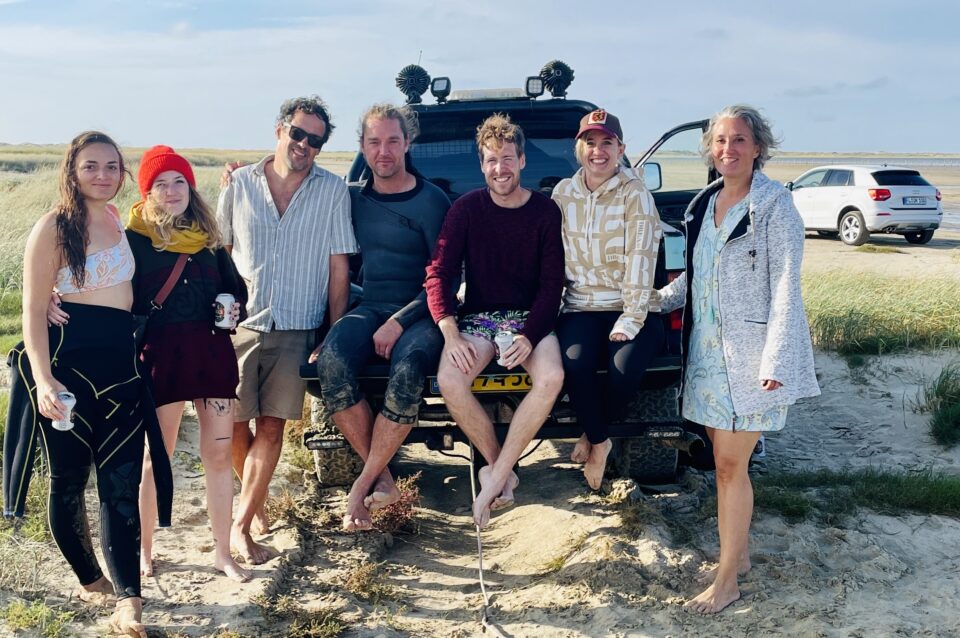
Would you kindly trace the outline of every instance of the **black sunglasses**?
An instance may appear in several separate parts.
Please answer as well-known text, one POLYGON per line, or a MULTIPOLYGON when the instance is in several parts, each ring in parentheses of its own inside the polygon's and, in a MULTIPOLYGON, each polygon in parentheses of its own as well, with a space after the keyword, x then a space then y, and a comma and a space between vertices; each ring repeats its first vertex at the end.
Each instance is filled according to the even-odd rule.
POLYGON ((289 122, 286 122, 282 125, 288 129, 290 138, 296 142, 300 142, 305 139, 310 147, 319 150, 322 148, 324 141, 321 136, 309 133, 289 122))

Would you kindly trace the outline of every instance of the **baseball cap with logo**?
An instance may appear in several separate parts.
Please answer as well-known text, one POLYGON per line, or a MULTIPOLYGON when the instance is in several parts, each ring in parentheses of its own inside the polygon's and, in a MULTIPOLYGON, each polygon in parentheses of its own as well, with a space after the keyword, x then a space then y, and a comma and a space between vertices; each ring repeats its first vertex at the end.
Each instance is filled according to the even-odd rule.
POLYGON ((618 118, 602 109, 597 109, 587 114, 581 119, 579 130, 576 137, 578 139, 587 132, 593 130, 599 130, 617 138, 622 144, 623 136, 622 129, 618 118))

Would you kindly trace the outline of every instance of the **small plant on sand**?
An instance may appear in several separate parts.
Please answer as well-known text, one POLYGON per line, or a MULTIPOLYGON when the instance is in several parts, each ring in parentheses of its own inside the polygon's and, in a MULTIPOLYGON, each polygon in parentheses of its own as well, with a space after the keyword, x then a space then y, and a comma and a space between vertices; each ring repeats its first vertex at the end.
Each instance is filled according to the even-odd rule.
POLYGON ((865 244, 855 248, 854 251, 858 252, 873 253, 898 253, 903 254, 906 252, 893 246, 883 246, 872 244, 865 244))
POLYGON ((387 583, 384 575, 381 570, 382 563, 361 563, 347 575, 344 585, 345 589, 358 598, 375 605, 384 601, 395 600, 399 599, 399 593, 395 587, 387 583))
POLYGON ((420 493, 417 483, 421 476, 421 471, 410 476, 401 478, 396 482, 400 495, 400 499, 394 503, 372 513, 373 527, 379 531, 393 534, 400 533, 418 533, 414 524, 415 518, 415 509, 420 503, 420 493))
POLYGON ((272 621, 291 622, 282 634, 288 638, 337 638, 347 627, 346 623, 341 619, 339 611, 327 609, 314 610, 308 609, 299 604, 293 596, 289 595, 270 597, 261 595, 253 599, 254 604, 259 606, 265 618, 272 621))
POLYGON ((930 433, 938 443, 947 447, 952 447, 960 441, 960 363, 953 363, 944 367, 936 378, 924 385, 919 392, 916 403, 917 410, 922 413, 930 412, 930 433))
POLYGON ((65 612, 49 607, 42 601, 35 601, 29 604, 21 601, 13 601, 6 607, 0 610, 0 616, 5 622, 8 628, 16 634, 25 629, 38 629, 41 635, 47 638, 60 638, 69 635, 67 627, 74 617, 73 612, 65 612))

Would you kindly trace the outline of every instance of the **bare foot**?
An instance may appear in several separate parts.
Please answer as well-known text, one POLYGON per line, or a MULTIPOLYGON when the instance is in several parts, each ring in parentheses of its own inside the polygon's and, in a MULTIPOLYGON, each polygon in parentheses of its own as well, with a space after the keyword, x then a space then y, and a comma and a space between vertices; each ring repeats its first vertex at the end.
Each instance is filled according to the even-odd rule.
POLYGON ((110 620, 110 628, 113 633, 134 638, 147 638, 147 633, 145 627, 141 622, 142 612, 142 598, 126 598, 117 602, 115 611, 110 620))
POLYGON ((592 446, 587 438, 586 434, 583 434, 578 440, 571 453, 570 458, 574 463, 585 463, 587 460, 592 446))
POLYGON ((103 576, 93 583, 83 586, 79 586, 74 592, 75 596, 80 600, 85 603, 96 606, 102 606, 116 602, 115 594, 113 586, 106 576, 103 576))
POLYGON ((514 491, 519 485, 519 479, 515 473, 511 472, 499 496, 495 498, 493 502, 490 506, 491 511, 494 511, 512 506, 514 503, 514 491))
POLYGON ((371 512, 388 506, 400 500, 401 496, 400 492, 395 483, 390 475, 385 473, 380 476, 374 486, 372 491, 363 499, 363 505, 371 512))
POLYGON ((251 572, 239 566, 232 556, 228 555, 225 557, 216 557, 214 563, 214 567, 226 575, 230 579, 240 583, 248 582, 252 576, 251 572))
POLYGON ((146 577, 152 577, 154 574, 154 568, 152 558, 144 552, 141 552, 140 561, 140 572, 141 576, 146 577))
MULTIPOLYGON (((708 569, 702 569, 695 578, 700 584, 708 584, 714 582, 718 569, 718 565, 715 565, 708 569)), ((742 555, 737 568, 737 576, 745 576, 751 570, 752 565, 748 555, 742 555)))
POLYGON ((264 507, 261 507, 255 514, 251 522, 251 533, 255 535, 261 536, 269 534, 271 524, 264 507))
POLYGON ((703 614, 715 614, 721 611, 734 602, 740 599, 741 593, 735 582, 731 587, 719 587, 714 583, 696 597, 684 603, 684 607, 690 610, 703 614))
POLYGON ((242 557, 247 564, 252 564, 257 565, 265 563, 279 554, 270 547, 254 542, 249 532, 243 532, 237 528, 231 529, 231 545, 233 550, 242 557))
POLYGON ((591 489, 596 490, 600 489, 606 467, 607 458, 612 448, 612 442, 608 439, 603 442, 591 446, 589 456, 584 466, 583 473, 591 489))
POLYGON ((372 522, 369 511, 365 505, 366 499, 366 490, 362 486, 358 485, 359 479, 356 480, 351 488, 348 498, 346 512, 343 517, 342 525, 344 530, 349 531, 362 531, 372 529, 372 522))
POLYGON ((491 506, 495 499, 501 495, 507 482, 500 483, 492 478, 492 470, 490 466, 485 466, 478 471, 478 479, 481 486, 481 490, 474 501, 473 506, 473 516, 475 524, 481 529, 485 527, 489 522, 491 511, 491 506))

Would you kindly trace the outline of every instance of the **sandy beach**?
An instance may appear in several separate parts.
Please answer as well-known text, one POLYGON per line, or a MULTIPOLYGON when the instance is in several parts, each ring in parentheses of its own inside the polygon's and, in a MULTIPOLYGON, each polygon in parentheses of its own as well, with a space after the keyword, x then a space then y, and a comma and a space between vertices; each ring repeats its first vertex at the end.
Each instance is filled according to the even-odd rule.
MULTIPOLYGON (((960 520, 936 516, 886 516, 862 509, 836 525, 807 520, 798 524, 765 512, 756 513, 751 534, 753 569, 742 582, 743 598, 715 618, 685 612, 681 604, 702 589, 693 576, 716 557, 717 542, 711 474, 689 470, 677 484, 644 491, 627 479, 613 480, 608 495, 591 494, 578 468, 567 460, 572 442, 545 442, 523 462, 516 506, 497 515, 482 535, 491 621, 502 635, 515 637, 812 636, 956 636, 960 632, 960 520), (646 521, 624 520, 631 506, 647 513, 646 521), (677 523, 692 533, 678 541, 677 523)), ((346 494, 340 489, 320 491, 310 473, 282 463, 271 491, 275 496, 288 494, 302 503, 260 540, 280 551, 280 556, 255 569, 252 582, 234 584, 212 570, 212 542, 208 525, 195 419, 187 417, 175 456, 176 498, 173 527, 155 535, 156 575, 144 581, 145 617, 155 636, 211 636, 228 629, 240 636, 288 636, 284 620, 265 617, 257 600, 281 600, 308 610, 336 610, 347 625, 346 637, 440 636, 459 637, 486 635, 479 620, 483 600, 477 575, 477 541, 469 515, 470 486, 467 464, 413 445, 403 448, 396 464, 401 476, 420 472, 421 503, 413 532, 345 534, 336 527, 346 494), (372 565, 366 589, 349 581, 361 565, 372 565)), ((944 450, 930 439, 925 417, 911 409, 920 384, 959 355, 942 351, 867 358, 867 365, 853 370, 838 356, 818 351, 815 363, 824 395, 791 408, 786 430, 768 438, 768 455, 753 468, 758 475, 783 471, 869 467, 908 471, 929 469, 960 475, 960 449, 944 450)), ((875 241, 901 249, 900 253, 866 253, 811 234, 806 241, 805 274, 841 269, 911 277, 932 272, 959 278, 960 233, 940 231, 928 246, 911 246, 896 236, 875 241)), ((68 596, 75 584, 68 568, 52 547, 39 552, 34 592, 79 616, 70 628, 77 636, 104 636, 109 610, 90 612, 68 596)), ((94 488, 88 494, 88 511, 96 511, 94 488)), ((10 601, 10 593, 0 593, 0 606, 10 601)))

